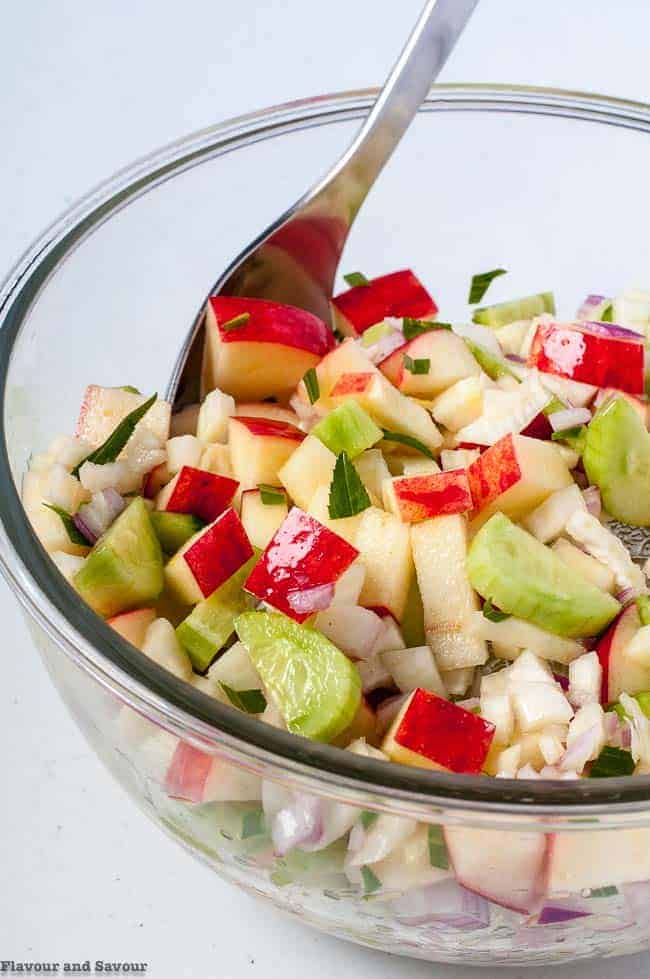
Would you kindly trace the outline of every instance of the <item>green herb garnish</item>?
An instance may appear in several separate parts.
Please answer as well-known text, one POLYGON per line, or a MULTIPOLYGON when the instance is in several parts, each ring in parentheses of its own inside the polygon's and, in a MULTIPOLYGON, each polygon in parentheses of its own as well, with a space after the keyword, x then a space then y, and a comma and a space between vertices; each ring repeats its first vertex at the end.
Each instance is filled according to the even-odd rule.
POLYGON ((428 458, 434 460, 433 454, 424 444, 414 437, 400 433, 397 433, 382 429, 384 440, 391 441, 402 444, 414 449, 424 455, 428 458))
POLYGON ((342 451, 337 457, 329 493, 328 510, 330 519, 336 519, 354 516, 368 508, 371 504, 368 493, 356 470, 345 451, 342 451))
POLYGON ((362 273, 358 271, 346 274, 343 277, 345 281, 350 287, 367 286, 371 284, 370 280, 362 273))
POLYGON ((613 885, 608 885, 598 888, 594 888, 589 891, 589 897, 594 898, 609 897, 617 895, 619 892, 617 887, 613 885))
POLYGON ((139 389, 134 386, 130 385, 125 385, 120 388, 127 393, 131 393, 135 395, 141 395, 139 389))
POLYGON ((266 831, 264 815, 262 809, 247 811, 243 817, 241 838, 245 839, 256 836, 263 835, 266 831))
POLYGON ((636 600, 636 604, 639 617, 642 626, 650 625, 650 596, 646 595, 641 595, 636 600))
POLYGON ((605 746, 597 758, 592 764, 589 773, 590 778, 618 777, 619 776, 630 775, 634 772, 635 764, 634 760, 630 752, 619 748, 605 746))
POLYGON ((410 340, 426 333, 438 330, 451 330, 453 326, 449 323, 420 320, 408 317, 404 317, 402 321, 402 331, 406 340, 410 340))
POLYGON ((262 504, 268 506, 283 505, 286 501, 286 496, 283 490, 277 487, 261 483, 258 487, 262 504))
POLYGON ((552 433, 551 438, 554 441, 561 441, 565 442, 573 449, 580 454, 583 454, 587 431, 586 426, 582 425, 559 431, 552 433))
POLYGON ((404 368, 414 375, 427 375, 430 370, 430 359, 413 359, 407 354, 403 358, 404 368))
POLYGON ((72 470, 72 475, 78 477, 80 469, 86 461, 99 465, 107 464, 115 461, 129 440, 139 422, 149 410, 157 400, 157 393, 153 394, 150 398, 127 415, 122 420, 108 437, 105 442, 92 452, 72 470))
POLYGON ((472 277, 469 294, 468 303, 473 304, 480 302, 494 279, 504 274, 508 271, 504 269, 496 269, 488 272, 477 274, 472 277))
POLYGON ((360 869, 363 883, 364 893, 367 896, 382 888, 382 884, 378 877, 373 872, 369 866, 362 866, 360 869))
POLYGON ((372 811, 366 810, 362 810, 360 817, 360 821, 364 829, 370 828, 376 821, 378 817, 378 813, 372 811))
POLYGON ((60 518, 68 535, 69 540, 74 544, 89 547, 89 542, 77 528, 71 515, 67 511, 60 507, 51 503, 43 502, 43 506, 55 512, 60 518))
POLYGON ((610 302, 604 309, 600 318, 600 322, 613 322, 613 306, 610 302))
POLYGON ((446 870, 449 868, 449 860, 446 846, 443 834, 442 827, 438 825, 430 825, 428 828, 428 841, 429 857, 431 866, 446 870))
POLYGON ((318 376, 315 368, 311 367, 302 378, 308 395, 309 400, 312 405, 320 398, 320 390, 318 376))
POLYGON ((266 699, 261 689, 244 690, 237 690, 220 681, 220 686, 230 701, 232 705, 250 714, 261 714, 266 708, 267 704, 266 699))
POLYGON ((235 330, 243 326, 249 322, 251 316, 250 312, 244 312, 219 325, 220 331, 228 332, 235 330))
POLYGON ((510 613, 505 613, 494 607, 489 599, 486 599, 483 606, 482 611, 483 616, 490 621, 497 623, 505 620, 511 617, 510 613))

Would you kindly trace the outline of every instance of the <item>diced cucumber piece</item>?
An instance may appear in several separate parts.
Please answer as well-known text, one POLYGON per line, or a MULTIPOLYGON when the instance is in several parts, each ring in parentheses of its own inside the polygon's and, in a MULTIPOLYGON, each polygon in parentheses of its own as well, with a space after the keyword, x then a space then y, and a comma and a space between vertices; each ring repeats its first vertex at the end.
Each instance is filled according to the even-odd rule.
POLYGON ((488 520, 475 536, 468 552, 467 569, 471 585, 484 599, 488 599, 503 612, 516 616, 555 634, 571 638, 598 635, 620 611, 621 606, 615 599, 577 574, 550 549, 512 522, 503 513, 497 513, 488 520))
POLYGON ((204 526, 204 522, 192 514, 178 513, 163 511, 151 511, 150 517, 155 532, 160 542, 163 551, 169 555, 173 554, 178 550, 196 533, 204 526))
POLYGON ((252 661, 285 720, 290 731, 315 740, 330 741, 343 731, 352 721, 360 704, 361 690, 359 673, 349 659, 321 633, 277 613, 247 612, 239 616, 235 624, 238 636, 248 649, 252 661))
POLYGON ((187 652, 194 668, 199 672, 204 672, 234 631, 235 618, 247 609, 247 598, 242 586, 259 557, 256 554, 206 599, 196 605, 190 614, 177 626, 176 633, 179 640, 187 652))
POLYGON ((473 314, 473 321, 480 324, 494 328, 499 328, 515 321, 531 319, 546 313, 554 315, 556 311, 554 297, 552 292, 545 292, 510 301, 483 307, 475 310, 473 314))
POLYGON ((337 456, 344 450, 351 460, 383 439, 382 431, 356 401, 350 400, 337 407, 325 417, 311 430, 310 434, 318 439, 337 456))
POLYGON ((636 526, 650 526, 650 436, 634 407, 624 397, 616 397, 609 401, 598 411, 587 427, 583 456, 583 464, 590 481, 600 488, 604 508, 617 520, 636 526))
POLYGON ((501 358, 485 347, 464 337, 467 346, 483 371, 494 381, 496 381, 505 376, 509 376, 513 377, 520 383, 520 379, 510 367, 505 359, 501 358))
POLYGON ((162 552, 144 500, 139 497, 133 500, 96 544, 73 579, 74 586, 85 601, 98 613, 106 617, 155 601, 161 593, 164 585, 162 552))

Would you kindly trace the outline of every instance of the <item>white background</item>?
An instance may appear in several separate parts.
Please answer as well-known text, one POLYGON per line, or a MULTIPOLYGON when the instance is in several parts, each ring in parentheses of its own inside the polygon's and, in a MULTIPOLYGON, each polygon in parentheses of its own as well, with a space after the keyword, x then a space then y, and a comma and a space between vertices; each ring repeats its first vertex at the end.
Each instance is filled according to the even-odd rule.
MULTIPOLYGON (((139 155, 192 130, 263 105, 317 93, 378 84, 385 75, 420 6, 420 0, 264 0, 13 0, 4 0, 0 44, 0 269, 5 269, 43 226, 88 187, 139 155)), ((101 958, 149 962, 151 979, 194 977, 292 979, 373 975, 380 979, 467 976, 474 970, 413 962, 359 949, 303 928, 220 882, 159 834, 116 788, 68 719, 39 663, 12 597, 1 584, 2 642, 0 688, 0 959, 57 961, 101 958)), ((585 89, 650 101, 648 54, 650 8, 645 0, 543 0, 484 0, 440 80, 512 82, 585 89)), ((649 975, 649 955, 556 969, 557 979, 630 979, 649 975)))

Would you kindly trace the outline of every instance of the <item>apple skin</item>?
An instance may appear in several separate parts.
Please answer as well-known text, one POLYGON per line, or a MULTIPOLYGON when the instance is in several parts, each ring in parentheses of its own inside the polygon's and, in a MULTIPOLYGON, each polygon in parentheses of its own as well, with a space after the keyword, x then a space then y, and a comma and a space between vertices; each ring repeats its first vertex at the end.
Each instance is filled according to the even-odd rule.
POLYGON ((406 269, 394 272, 371 280, 369 285, 356 286, 332 298, 332 308, 335 323, 344 335, 353 336, 361 334, 364 330, 387 317, 433 318, 439 312, 435 302, 411 270, 406 269))
POLYGON ((473 376, 478 377, 481 369, 462 338, 448 330, 437 330, 422 334, 408 341, 379 363, 379 370, 403 393, 416 397, 426 399, 435 397, 459 381, 473 376), (404 362, 407 355, 415 361, 421 359, 429 361, 429 371, 424 374, 414 374, 407 370, 404 362))
POLYGON ((240 402, 236 405, 235 412, 235 417, 242 416, 253 418, 266 418, 278 421, 283 421, 291 425, 298 426, 299 419, 295 412, 278 404, 266 402, 240 402))
POLYGON ((252 435, 285 439, 299 443, 306 437, 305 433, 292 424, 285 421, 269 418, 253 416, 249 417, 239 414, 234 417, 233 421, 237 424, 243 425, 252 435))
POLYGON ((237 481, 227 477, 210 473, 206 471, 188 466, 183 466, 175 479, 170 495, 158 509, 176 513, 193 514, 207 523, 211 523, 230 506, 239 485, 237 481))
POLYGON ((251 488, 263 483, 276 485, 280 482, 278 474, 293 453, 306 438, 305 433, 293 425, 281 420, 257 417, 236 416, 229 419, 228 428, 229 436, 230 460, 234 475, 243 488, 251 488))
POLYGON ((253 549, 236 512, 232 509, 228 509, 194 541, 184 553, 183 558, 197 583, 203 597, 208 597, 246 562, 253 556, 253 549))
POLYGON ((330 398, 342 398, 368 392, 372 386, 374 379, 374 373, 347 373, 342 375, 335 384, 330 393, 330 398))
POLYGON ((419 767, 448 770, 460 774, 479 774, 484 766, 495 732, 494 725, 449 701, 421 688, 417 688, 394 722, 383 744, 383 750, 396 760, 419 767))
POLYGON ((335 346, 335 338, 324 322, 314 315, 296 307, 265 300, 223 296, 213 296, 207 301, 223 344, 237 344, 250 342, 276 344, 308 351, 320 359, 335 346), (222 330, 221 325, 246 312, 250 315, 249 321, 233 330, 222 330))
POLYGON ((157 495, 170 480, 171 474, 166 461, 161 463, 145 475, 143 482, 143 496, 147 499, 154 499, 157 495))
POLYGON ((527 362, 529 367, 536 367, 542 372, 558 375, 569 379, 603 388, 612 387, 634 394, 642 394, 644 389, 644 348, 642 340, 626 339, 605 334, 590 324, 578 323, 552 323, 540 323, 534 336, 527 362))
POLYGON ((636 604, 633 602, 621 612, 598 642, 596 649, 602 670, 601 703, 605 704, 617 701, 621 693, 625 692, 632 696, 650 688, 650 669, 626 656, 626 648, 641 626, 636 604))
MULTIPOLYGON (((138 407, 146 400, 144 396, 122 389, 90 385, 85 391, 74 436, 88 442, 95 448, 102 444, 125 416, 138 407)), ((162 443, 169 438, 171 412, 170 403, 159 399, 148 411, 137 427, 151 431, 162 443)))
POLYGON ((458 469, 437 473, 396 478, 390 481, 394 503, 394 511, 403 522, 412 523, 443 515, 467 512, 472 509, 473 504, 466 469, 458 469))
POLYGON ((152 608, 145 608, 119 614, 108 619, 107 623, 127 641, 141 650, 144 641, 148 626, 156 619, 156 611, 152 608))
POLYGON ((213 760, 211 756, 180 740, 177 745, 165 777, 164 790, 168 797, 198 804, 203 801, 206 782, 211 769, 213 760))
POLYGON ((526 437, 538 439, 544 441, 550 440, 553 433, 553 429, 547 417, 543 412, 539 412, 535 417, 520 433, 526 437))
POLYGON ((519 481, 521 477, 521 472, 517 458, 514 441, 512 435, 507 435, 485 451, 467 470, 475 510, 479 511, 519 481))
POLYGON ((295 611, 290 602, 291 593, 310 591, 323 585, 333 585, 359 555, 359 551, 298 507, 293 507, 253 569, 244 585, 245 590, 267 603, 299 623, 303 622, 318 609, 295 611))

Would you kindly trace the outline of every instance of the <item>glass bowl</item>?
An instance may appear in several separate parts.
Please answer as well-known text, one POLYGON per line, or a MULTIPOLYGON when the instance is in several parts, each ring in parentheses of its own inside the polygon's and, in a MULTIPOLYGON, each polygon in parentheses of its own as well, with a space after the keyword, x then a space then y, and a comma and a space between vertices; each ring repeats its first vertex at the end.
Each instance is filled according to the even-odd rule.
MULTIPOLYGON (((346 146, 377 92, 367 91, 324 96, 266 110, 197 133, 137 162, 85 197, 45 232, 11 271, 0 292, 0 382, 2 393, 0 452, 0 559, 3 573, 25 610, 35 642, 61 695, 96 753, 149 816, 217 873, 321 929, 365 945, 423 959, 480 964, 536 964, 638 951, 650 946, 650 777, 551 783, 456 776, 386 764, 294 737, 229 708, 175 679, 126 643, 77 599, 35 539, 17 495, 30 452, 42 449, 56 433, 71 431, 84 388, 90 382, 162 391, 201 296, 239 249, 297 198, 346 146), (264 816, 280 805, 296 806, 354 829, 356 843, 395 849, 381 863, 369 861, 366 868, 344 866, 345 836, 323 849, 276 855, 264 816), (181 756, 197 778, 199 802, 170 798, 165 781, 172 758, 181 756)), ((436 86, 368 200, 349 240, 343 267, 378 274, 409 264, 433 292, 445 318, 466 318, 466 293, 471 274, 502 265, 511 272, 493 285, 490 301, 552 288, 568 316, 587 292, 613 293, 628 284, 647 285, 647 174, 650 170, 650 107, 605 97, 538 89, 479 86, 436 86)))

